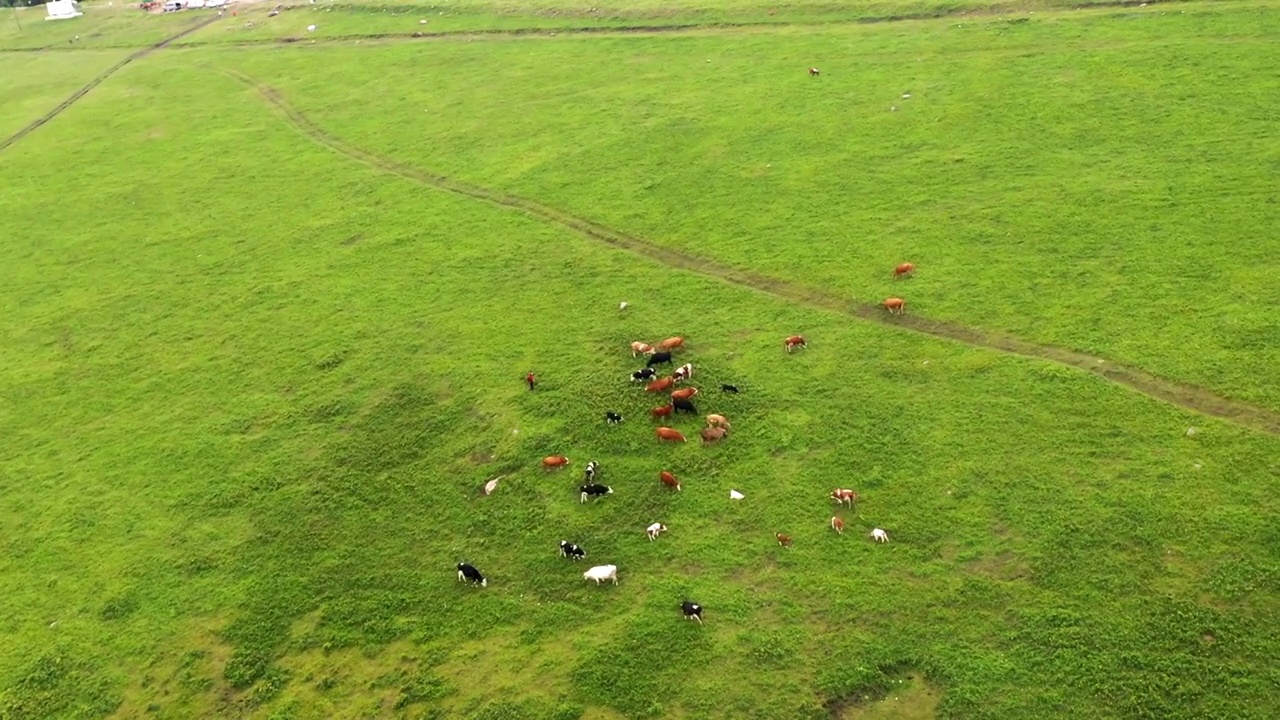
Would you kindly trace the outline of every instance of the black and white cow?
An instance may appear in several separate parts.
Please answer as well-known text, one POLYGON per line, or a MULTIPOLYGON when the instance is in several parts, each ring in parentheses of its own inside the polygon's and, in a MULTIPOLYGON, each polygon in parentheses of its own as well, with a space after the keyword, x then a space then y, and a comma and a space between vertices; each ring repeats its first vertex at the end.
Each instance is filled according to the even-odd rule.
POLYGON ((721 389, 723 392, 735 394, 739 393, 739 390, 736 385, 728 384, 722 384, 721 389))
POLYGON ((650 366, 631 373, 631 381, 634 382, 648 381, 656 375, 656 370, 650 366))
POLYGON ((675 412, 688 412, 692 414, 697 414, 697 409, 691 401, 686 399, 673 399, 672 404, 675 412))
POLYGON ((613 492, 611 487, 599 484, 585 484, 580 487, 581 503, 585 503, 589 497, 598 498, 613 492))
POLYGON ((663 363, 672 364, 672 356, 671 352, 657 352, 651 356, 647 363, 647 367, 651 368, 657 364, 663 363))
POLYGON ((483 587, 487 587, 487 579, 472 565, 465 563, 460 563, 457 565, 458 581, 462 582, 466 581, 483 587))
POLYGON ((585 479, 589 482, 593 481, 597 472, 599 467, 597 461, 590 461, 586 466, 584 471, 585 475, 585 479))
POLYGON ((613 411, 607 411, 605 414, 605 419, 608 424, 617 424, 622 422, 623 418, 621 415, 613 411))
POLYGON ((682 611, 685 618, 690 619, 697 620, 699 624, 702 624, 702 617, 703 607, 697 603, 687 600, 682 602, 682 611))
POLYGON ((576 561, 586 557, 586 551, 577 545, 566 541, 559 541, 560 556, 569 558, 576 561))

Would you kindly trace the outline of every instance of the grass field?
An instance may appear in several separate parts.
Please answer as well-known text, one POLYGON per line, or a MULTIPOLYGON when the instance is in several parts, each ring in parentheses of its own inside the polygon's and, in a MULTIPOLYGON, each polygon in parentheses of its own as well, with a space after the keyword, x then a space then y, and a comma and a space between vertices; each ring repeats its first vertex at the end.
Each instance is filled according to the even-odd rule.
MULTIPOLYGON (((986 16, 860 25, 861 9, 821 8, 823 22, 644 34, 244 45, 228 18, 123 67, 62 113, 0 154, 0 546, 0 717, 505 718, 1274 718, 1280 710, 1280 532, 1276 523, 1280 438, 1191 412, 1072 368, 858 320, 600 242, 576 217, 669 250, 864 302, 902 292, 913 314, 1092 352, 1241 401, 1278 409, 1275 173, 1278 159, 1275 3, 1189 3, 1140 9, 1037 13, 1021 24, 986 16), (728 414, 735 431, 721 446, 658 445, 645 412, 657 402, 628 382, 630 340, 685 335, 702 411, 728 414), (833 486, 855 487, 863 496, 843 538, 828 529, 833 486), (589 458, 616 494, 582 506, 575 490, 589 458), (483 591, 456 583, 452 566, 465 558, 490 576, 483 591), (618 587, 584 584, 580 572, 603 562, 620 566, 618 587), (887 270, 905 258, 921 265, 916 279, 893 283, 887 270), (684 597, 708 608, 703 628, 680 619, 684 597), (587 564, 556 557, 560 538, 584 545, 587 564), (788 357, 780 339, 801 331, 811 347, 788 357), (543 474, 536 461, 563 452, 571 468, 543 474), (682 477, 678 495, 657 483, 662 468, 682 477), (657 520, 672 532, 650 544, 642 530, 657 520), (536 393, 520 384, 529 368, 543 379, 536 393), (888 546, 867 539, 872 526, 890 530, 888 546), (611 408, 627 416, 616 428, 599 420, 611 408), (502 206, 538 202, 545 215, 502 206)), ((109 50, 3 53, 0 137, 7 136, 120 59, 109 50)), ((174 18, 120 15, 102 47, 146 47, 189 25, 174 18)), ((475 5, 473 27, 531 27, 547 5, 475 5)), ((754 21, 764 5, 702 2, 694 22, 754 21)), ((354 6, 340 35, 389 32, 354 6)))

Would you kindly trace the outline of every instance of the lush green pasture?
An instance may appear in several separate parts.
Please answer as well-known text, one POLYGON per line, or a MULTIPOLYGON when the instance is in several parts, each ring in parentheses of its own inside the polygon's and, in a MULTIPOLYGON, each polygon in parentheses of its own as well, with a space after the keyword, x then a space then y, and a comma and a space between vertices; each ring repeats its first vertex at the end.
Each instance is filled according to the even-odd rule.
POLYGON ((4 69, 0 76, 0 140, 8 137, 56 106, 102 71, 121 60, 130 51, 124 50, 97 50, 75 53, 11 53, 3 56, 4 69))
MULTIPOLYGON (((1075 344, 1097 336, 1100 349, 1182 378, 1223 351, 1214 334, 1159 357, 1161 344, 1209 332, 1201 314, 1173 313, 1159 329, 1107 308, 1100 274, 1067 275, 1079 253, 1042 190, 1061 186, 1065 205, 1089 198, 1071 182, 1118 183, 1093 157, 1033 147, 1021 128, 1004 149, 989 126, 1024 111, 1079 119, 1079 132, 1127 117, 1072 90, 1013 103, 1009 92, 1037 93, 1028 52, 1061 73, 1074 46, 1081 82, 1097 85, 1165 33, 1200 39, 1207 30, 1144 16, 1127 36, 1100 18, 1027 25, 1021 45, 987 27, 955 47, 947 25, 804 31, 719 36, 165 51, 134 63, 0 157, 0 600, 0 717, 504 718, 814 718, 894 712, 900 686, 911 710, 952 718, 1274 718, 1280 711, 1278 439, 1174 409, 1084 373, 853 321, 645 261, 530 218, 382 173, 311 142, 222 67, 257 76, 346 140, 413 165, 444 170, 714 257, 863 296, 892 288, 881 270, 907 252, 922 265, 906 291, 919 311, 1075 344), (635 366, 627 342, 686 335, 702 411, 728 414, 735 432, 722 446, 658 445, 643 411, 657 403, 624 378, 635 366), (988 76, 987 105, 972 104, 963 175, 936 170, 945 145, 963 136, 910 103, 944 93, 935 64, 966 72, 947 93, 971 95, 988 76), (831 59, 858 47, 864 87, 913 91, 889 123, 840 134, 872 101, 848 89, 831 59), (586 460, 597 459, 615 495, 584 507, 574 491, 586 460), (844 538, 827 529, 835 485, 864 493, 844 538), (620 565, 619 587, 589 587, 578 573, 606 561, 620 565), (451 566, 466 558, 491 577, 484 591, 458 585, 451 566), (932 195, 954 212, 963 242, 947 245, 932 195), (690 596, 708 608, 704 628, 681 620, 677 603, 690 596), (584 544, 590 562, 574 565, 555 556, 560 538, 584 544), (535 464, 551 452, 570 456, 571 469, 546 475, 535 464), (1045 308, 1067 284, 1080 289, 1077 307, 1045 308), (786 356, 780 338, 799 331, 810 349, 786 356), (658 485, 661 468, 685 481, 678 495, 658 485), (672 528, 658 543, 642 537, 654 520, 672 528), (879 547, 864 536, 877 525, 894 539, 879 547), (520 383, 529 368, 544 380, 533 394, 520 383), (1005 227, 1044 231, 997 242, 1005 227), (628 417, 616 428, 599 420, 608 408, 628 417), (1011 173, 1015 146, 1035 155, 1011 173), (777 530, 796 538, 788 551, 772 542, 777 530), (71 207, 49 188, 73 188, 71 207), (492 497, 478 487, 504 474, 492 497)), ((1116 278, 1161 306, 1179 294, 1216 306, 1214 273, 1232 273, 1238 294, 1267 299, 1261 224, 1274 218, 1240 144, 1265 155, 1274 139, 1234 108, 1238 135, 1199 146, 1258 199, 1257 215, 1232 215, 1233 253, 1256 267, 1186 269, 1169 258, 1228 257, 1186 207, 1167 221, 1199 232, 1160 248, 1107 231, 1116 278)), ((1269 51, 1247 36, 1183 44, 1205 73, 1239 74, 1262 87, 1239 53, 1269 51)), ((1255 375, 1222 373, 1212 385, 1237 396, 1273 398, 1265 346, 1229 355, 1255 375)), ((1244 212, 1232 193, 1200 197, 1211 170, 1192 165, 1165 178, 1198 212, 1244 212)), ((1131 229, 1148 208, 1123 189, 1103 217, 1131 229)), ((1154 144, 1151 174, 1170 170, 1177 149, 1154 144)), ((1274 306, 1241 309, 1239 323, 1275 323, 1274 306)), ((1120 168, 1141 167, 1119 137, 1108 141, 1120 168)), ((1208 90, 1188 74, 1180 85, 1198 104, 1208 90)), ((1079 210, 1082 233, 1102 227, 1079 210)))
POLYGON ((1156 9, 1024 17, 1020 24, 992 18, 654 37, 573 38, 275 49, 241 53, 227 63, 281 89, 316 121, 358 146, 546 203, 661 243, 871 301, 901 292, 915 312, 1090 351, 1239 398, 1279 408, 1280 288, 1274 273, 1280 215, 1276 186, 1280 139, 1274 120, 1280 113, 1279 11, 1272 5, 1191 6, 1183 12, 1156 9), (921 266, 917 281, 894 285, 888 269, 907 259, 921 266), (824 69, 817 80, 805 76, 810 64, 824 69))
MULTIPOLYGON (((22 49, 75 50, 88 48, 144 46, 158 42, 207 17, 208 10, 151 15, 138 11, 136 3, 118 3, 110 7, 103 3, 81 4, 82 17, 46 22, 47 10, 43 7, 19 8, 15 22, 13 9, 0 9, 0 50, 22 49)), ((6 64, 14 58, 4 55, 6 64)), ((10 73, 7 66, 2 74, 10 73)))

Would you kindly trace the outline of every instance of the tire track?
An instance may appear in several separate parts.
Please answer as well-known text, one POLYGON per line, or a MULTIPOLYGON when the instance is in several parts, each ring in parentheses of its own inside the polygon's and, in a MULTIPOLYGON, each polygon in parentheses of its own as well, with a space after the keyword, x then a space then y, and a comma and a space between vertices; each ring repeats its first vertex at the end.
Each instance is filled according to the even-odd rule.
POLYGON ((1064 348, 1032 342, 1011 335, 953 324, 914 315, 890 316, 878 305, 863 304, 824 290, 738 268, 643 240, 542 204, 406 165, 350 145, 312 122, 309 118, 286 102, 279 92, 237 72, 223 71, 259 92, 263 99, 300 133, 321 145, 369 167, 434 188, 530 215, 588 238, 672 268, 710 277, 795 303, 990 350, 1057 363, 1091 373, 1155 399, 1189 410, 1223 419, 1260 432, 1280 436, 1280 412, 1219 396, 1204 388, 1162 378, 1135 367, 1115 363, 1104 358, 1064 348))
POLYGON ((218 16, 213 15, 170 37, 135 52, 101 73, 54 108, 36 120, 24 127, 8 138, 0 142, 0 151, 3 151, 27 135, 45 124, 61 113, 109 77, 130 63, 166 46, 175 41, 218 20, 218 16))

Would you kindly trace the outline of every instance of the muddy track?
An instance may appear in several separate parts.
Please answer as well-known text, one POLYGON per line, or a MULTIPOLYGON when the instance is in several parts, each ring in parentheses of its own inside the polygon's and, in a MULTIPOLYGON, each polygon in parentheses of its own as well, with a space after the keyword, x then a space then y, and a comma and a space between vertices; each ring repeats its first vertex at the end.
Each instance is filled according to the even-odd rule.
POLYGON ((8 138, 0 142, 0 151, 3 151, 27 135, 45 124, 61 113, 109 77, 130 63, 166 46, 187 35, 216 21, 219 18, 215 15, 192 25, 174 35, 133 53, 101 73, 54 108, 36 120, 24 127, 8 138))
POLYGON ((440 174, 424 171, 352 146, 322 128, 287 103, 279 92, 237 72, 226 73, 255 89, 286 120, 307 137, 336 152, 372 168, 448 192, 518 211, 570 230, 578 234, 669 267, 717 279, 803 305, 848 315, 867 321, 1010 354, 1049 361, 1084 370, 1148 396, 1199 413, 1222 418, 1251 429, 1280 436, 1280 413, 1218 396, 1206 389, 1160 378, 1142 370, 1069 349, 1035 343, 1005 334, 942 322, 915 315, 889 316, 880 306, 860 303, 832 292, 730 266, 671 248, 663 247, 530 200, 473 185, 440 174))

